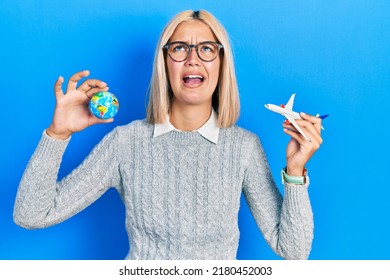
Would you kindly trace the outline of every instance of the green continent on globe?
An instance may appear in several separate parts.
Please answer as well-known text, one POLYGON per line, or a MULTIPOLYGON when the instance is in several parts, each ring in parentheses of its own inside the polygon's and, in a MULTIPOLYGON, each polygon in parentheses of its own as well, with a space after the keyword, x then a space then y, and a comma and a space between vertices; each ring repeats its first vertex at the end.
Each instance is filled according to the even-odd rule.
POLYGON ((115 116, 119 109, 119 104, 118 100, 115 95, 109 92, 97 92, 91 99, 89 103, 89 108, 91 113, 98 118, 103 119, 107 119, 111 118, 115 116))

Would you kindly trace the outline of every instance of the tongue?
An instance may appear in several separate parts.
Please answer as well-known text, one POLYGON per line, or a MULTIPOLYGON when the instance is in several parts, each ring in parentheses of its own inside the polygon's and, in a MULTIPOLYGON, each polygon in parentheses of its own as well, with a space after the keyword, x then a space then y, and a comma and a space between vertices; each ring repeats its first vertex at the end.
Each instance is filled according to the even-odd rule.
POLYGON ((193 84, 200 83, 203 81, 199 78, 190 78, 186 77, 188 78, 184 78, 184 82, 187 84, 193 84))

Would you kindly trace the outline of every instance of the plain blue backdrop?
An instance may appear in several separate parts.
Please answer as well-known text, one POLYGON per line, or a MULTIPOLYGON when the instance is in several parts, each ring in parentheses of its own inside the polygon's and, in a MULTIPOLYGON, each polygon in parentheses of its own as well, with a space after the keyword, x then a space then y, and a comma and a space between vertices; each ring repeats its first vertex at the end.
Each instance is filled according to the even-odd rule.
MULTIPOLYGON (((285 149, 289 138, 282 131, 282 117, 263 108, 265 103, 285 103, 293 92, 297 93, 294 109, 313 114, 331 114, 324 122, 323 144, 308 164, 311 180, 310 193, 315 222, 315 235, 310 259, 390 259, 389 228, 389 201, 390 191, 387 165, 389 160, 387 123, 390 86, 390 1, 209 1, 134 1, 116 0, 60 1, 38 0, 34 1, 0 0, 0 20, 1 148, 0 164, 1 176, 0 199, 0 259, 123 259, 129 249, 124 224, 124 207, 116 191, 110 190, 86 210, 58 225, 45 229, 31 231, 16 226, 12 219, 13 205, 18 185, 24 169, 40 138, 42 131, 50 124, 54 107, 53 82, 62 74, 67 80, 73 72, 89 69, 92 77, 103 79, 120 100, 120 110, 113 124, 96 126, 74 135, 64 156, 60 177, 64 176, 78 165, 100 139, 114 127, 145 117, 146 97, 152 67, 154 51, 160 32, 171 17, 183 10, 206 9, 213 13, 228 30, 233 47, 242 108, 239 125, 252 131, 260 136, 276 181, 281 188, 279 171, 285 164, 285 149)), ((278 259, 264 241, 243 199, 238 221, 241 232, 238 254, 238 259, 278 259)))

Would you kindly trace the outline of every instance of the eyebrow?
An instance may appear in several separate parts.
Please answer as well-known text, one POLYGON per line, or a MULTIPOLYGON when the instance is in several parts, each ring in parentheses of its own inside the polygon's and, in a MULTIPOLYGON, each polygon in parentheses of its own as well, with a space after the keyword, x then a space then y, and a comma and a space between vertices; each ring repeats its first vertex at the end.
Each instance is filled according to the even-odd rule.
POLYGON ((207 40, 201 41, 195 44, 192 44, 188 41, 174 40, 176 41, 169 41, 167 42, 171 44, 174 43, 184 43, 190 45, 196 45, 207 42, 213 42, 217 43, 219 42, 215 41, 215 39, 213 40, 207 40))

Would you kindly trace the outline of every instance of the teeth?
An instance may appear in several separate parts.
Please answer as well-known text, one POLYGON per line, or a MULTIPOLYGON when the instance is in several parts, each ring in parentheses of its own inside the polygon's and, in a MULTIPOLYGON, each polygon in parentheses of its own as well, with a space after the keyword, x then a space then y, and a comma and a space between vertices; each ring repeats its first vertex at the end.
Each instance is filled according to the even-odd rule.
POLYGON ((195 78, 203 79, 203 77, 199 75, 189 75, 184 78, 196 79, 195 78))

